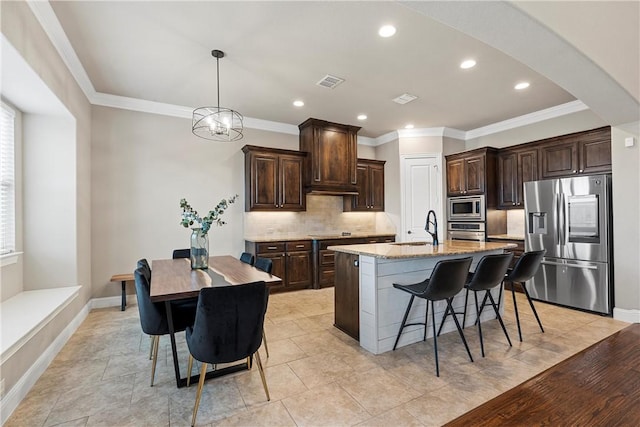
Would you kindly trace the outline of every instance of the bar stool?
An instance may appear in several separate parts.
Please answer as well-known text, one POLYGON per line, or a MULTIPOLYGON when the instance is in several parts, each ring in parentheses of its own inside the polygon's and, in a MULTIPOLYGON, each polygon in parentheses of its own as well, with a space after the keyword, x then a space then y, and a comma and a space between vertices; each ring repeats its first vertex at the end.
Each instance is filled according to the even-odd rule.
POLYGON ((512 283, 511 288, 519 336, 519 340, 522 342, 521 328, 516 300, 515 291, 513 285, 515 283, 520 283, 539 326, 543 334, 544 332, 543 327, 526 286, 525 282, 533 277, 539 269, 541 262, 547 250, 541 250, 539 251, 533 251, 524 253, 518 260, 512 269, 509 269, 506 274, 504 280, 512 283))
MULTIPOLYGON (((431 304, 433 336, 436 367, 436 374, 439 378, 439 366, 437 346, 437 338, 435 322, 435 316, 434 301, 446 300, 447 306, 447 310, 453 311, 451 304, 453 297, 463 289, 472 260, 472 257, 439 261, 434 268, 430 278, 418 283, 407 285, 403 285, 395 283, 392 285, 398 289, 411 294, 410 300, 405 313, 395 342, 393 348, 395 350, 403 330, 406 326, 419 325, 424 325, 425 327, 423 340, 426 340, 429 308, 429 301, 431 304), (425 323, 406 323, 410 311, 415 297, 421 298, 427 300, 425 318, 425 323)), ((454 320, 459 334, 462 340, 471 361, 474 362, 462 330, 456 317, 454 315, 454 320)))
MULTIPOLYGON (((478 328, 482 357, 485 357, 481 322, 480 318, 484 305, 480 307, 478 303, 478 292, 485 292, 483 303, 489 300, 495 312, 509 345, 512 346, 512 344, 496 304, 490 292, 493 288, 502 284, 509 265, 513 257, 513 253, 505 253, 503 254, 489 255, 485 256, 481 259, 476 267, 475 272, 469 274, 467 283, 465 284, 466 292, 465 301, 467 301, 469 291, 473 291, 477 316, 476 321, 478 328)), ((448 314, 452 314, 455 319, 455 313, 446 310, 442 321, 443 325, 448 314)), ((464 311, 463 325, 466 318, 466 306, 465 304, 464 311)))

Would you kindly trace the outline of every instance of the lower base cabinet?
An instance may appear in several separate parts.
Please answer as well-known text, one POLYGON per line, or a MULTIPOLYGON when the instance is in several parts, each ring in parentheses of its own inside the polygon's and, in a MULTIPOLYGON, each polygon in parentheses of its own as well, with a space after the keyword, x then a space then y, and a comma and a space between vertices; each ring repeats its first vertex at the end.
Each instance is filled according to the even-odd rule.
POLYGON ((353 338, 359 341, 359 256, 340 252, 335 254, 335 290, 334 294, 335 302, 335 326, 353 338))
POLYGON ((257 258, 268 258, 272 260, 273 264, 272 274, 283 279, 280 285, 270 285, 270 291, 275 292, 299 289, 311 288, 313 284, 312 267, 312 245, 310 240, 301 240, 299 241, 275 242, 245 242, 245 250, 253 255, 257 258))

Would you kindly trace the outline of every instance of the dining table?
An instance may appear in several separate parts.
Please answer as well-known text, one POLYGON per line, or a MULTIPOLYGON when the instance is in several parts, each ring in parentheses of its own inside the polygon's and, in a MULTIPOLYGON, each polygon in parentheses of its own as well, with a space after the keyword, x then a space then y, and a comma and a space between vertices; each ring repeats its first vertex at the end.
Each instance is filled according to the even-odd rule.
MULTIPOLYGON (((192 269, 190 258, 152 260, 152 279, 150 285, 150 297, 152 302, 165 302, 167 316, 177 388, 184 387, 187 383, 187 378, 182 378, 180 372, 171 307, 171 302, 198 297, 201 288, 240 285, 263 280, 268 285, 280 285, 283 279, 258 269, 230 255, 208 257, 208 269, 192 269)), ((243 363, 215 370, 207 373, 207 378, 211 378, 242 370, 247 368, 247 364, 243 363)), ((198 382, 199 375, 191 376, 191 382, 198 382)), ((190 371, 187 375, 191 375, 190 371)))

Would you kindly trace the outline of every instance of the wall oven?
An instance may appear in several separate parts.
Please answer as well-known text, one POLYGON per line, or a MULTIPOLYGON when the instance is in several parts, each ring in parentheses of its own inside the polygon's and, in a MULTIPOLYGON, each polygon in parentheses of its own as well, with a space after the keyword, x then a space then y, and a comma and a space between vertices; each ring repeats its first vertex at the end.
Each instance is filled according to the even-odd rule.
POLYGON ((485 241, 485 224, 483 223, 464 222, 460 223, 456 223, 448 222, 448 240, 455 240, 478 241, 485 241))
POLYGON ((447 217, 448 222, 464 221, 485 222, 485 195, 479 195, 477 196, 472 196, 452 197, 448 198, 447 217))

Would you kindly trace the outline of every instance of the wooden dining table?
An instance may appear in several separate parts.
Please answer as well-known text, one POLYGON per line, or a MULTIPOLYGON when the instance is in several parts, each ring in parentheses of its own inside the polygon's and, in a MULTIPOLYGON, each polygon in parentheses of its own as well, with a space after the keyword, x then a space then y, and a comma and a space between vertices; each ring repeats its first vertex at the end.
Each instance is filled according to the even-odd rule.
MULTIPOLYGON (((209 287, 239 285, 263 280, 268 285, 276 285, 282 282, 281 278, 262 271, 231 256, 209 256, 208 269, 191 269, 191 263, 189 258, 152 260, 152 279, 150 285, 150 297, 152 302, 164 302, 166 307, 177 387, 186 386, 187 378, 181 378, 177 352, 171 306, 171 301, 179 300, 197 297, 202 288, 209 287)), ((207 373, 207 378, 211 378, 245 369, 247 365, 243 364, 228 367, 207 373)), ((198 382, 199 374, 192 377, 191 382, 198 382)))

